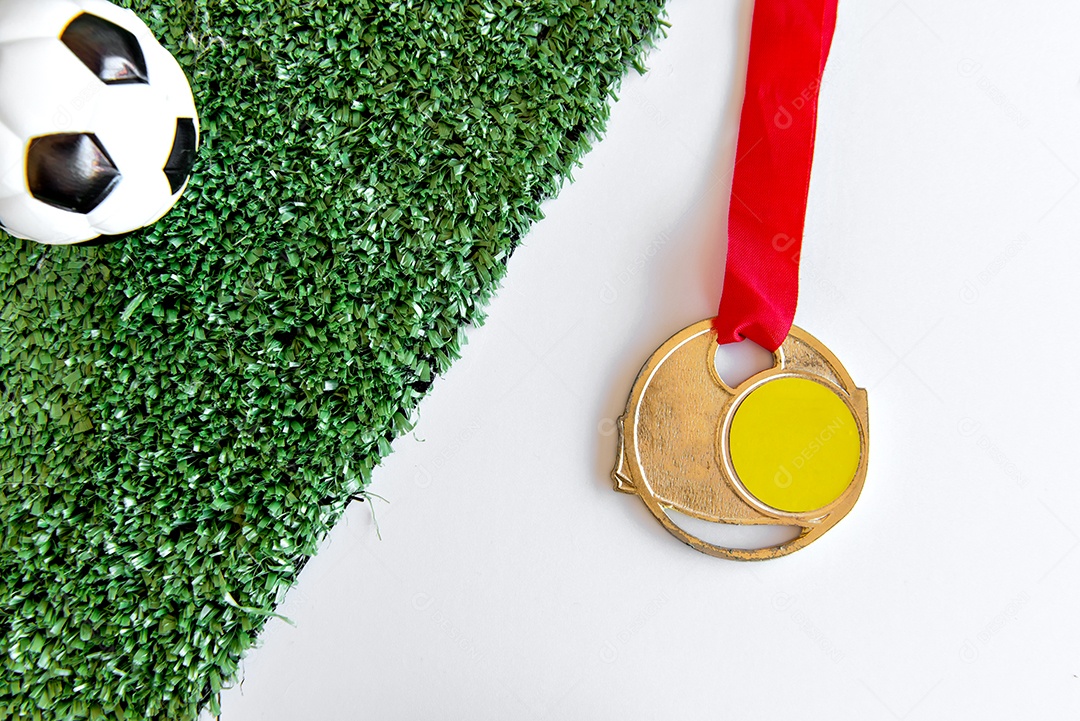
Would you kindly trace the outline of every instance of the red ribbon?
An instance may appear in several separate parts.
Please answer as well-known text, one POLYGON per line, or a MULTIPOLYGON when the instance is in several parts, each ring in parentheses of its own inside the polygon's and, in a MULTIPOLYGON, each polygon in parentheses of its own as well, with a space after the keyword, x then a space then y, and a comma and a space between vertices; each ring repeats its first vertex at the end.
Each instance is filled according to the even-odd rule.
POLYGON ((729 214, 727 262, 719 310, 713 324, 721 344, 749 339, 774 352, 783 342, 792 327, 798 294, 798 269, 817 122, 817 98, 835 27, 838 0, 755 0, 746 91, 741 118, 729 214))

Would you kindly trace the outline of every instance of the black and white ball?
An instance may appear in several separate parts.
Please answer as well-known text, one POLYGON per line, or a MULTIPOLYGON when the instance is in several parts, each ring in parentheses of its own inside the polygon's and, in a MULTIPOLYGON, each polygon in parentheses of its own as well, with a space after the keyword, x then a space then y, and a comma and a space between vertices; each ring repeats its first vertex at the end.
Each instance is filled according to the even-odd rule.
POLYGON ((172 208, 186 187, 199 142, 199 123, 190 86, 177 62, 136 15, 105 0, 0 0, 0 226, 12 235, 47 244, 73 244, 130 232, 156 222, 172 208))

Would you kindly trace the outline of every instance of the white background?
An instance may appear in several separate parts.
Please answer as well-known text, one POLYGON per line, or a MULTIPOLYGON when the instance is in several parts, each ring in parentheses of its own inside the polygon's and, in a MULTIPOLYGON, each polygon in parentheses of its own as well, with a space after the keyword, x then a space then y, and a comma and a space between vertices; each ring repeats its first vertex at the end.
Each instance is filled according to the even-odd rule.
POLYGON ((463 356, 422 405, 419 424, 374 476, 379 539, 367 504, 354 504, 279 609, 297 625, 272 620, 243 667, 244 684, 223 693, 225 721, 296 719, 705 719, 798 717, 812 719, 1078 718, 1080 711, 1080 508, 1077 276, 1080 260, 1080 2, 841 0, 839 24, 823 91, 797 322, 828 344, 870 394, 872 437, 869 477, 854 512, 820 541, 791 557, 757 564, 728 562, 698 554, 667 534, 636 497, 613 493, 608 475, 616 449, 612 429, 639 367, 668 335, 713 313, 719 296, 723 232, 751 11, 749 0, 670 0, 670 34, 649 57, 650 73, 627 77, 605 136, 513 259, 486 326, 472 330, 463 356))

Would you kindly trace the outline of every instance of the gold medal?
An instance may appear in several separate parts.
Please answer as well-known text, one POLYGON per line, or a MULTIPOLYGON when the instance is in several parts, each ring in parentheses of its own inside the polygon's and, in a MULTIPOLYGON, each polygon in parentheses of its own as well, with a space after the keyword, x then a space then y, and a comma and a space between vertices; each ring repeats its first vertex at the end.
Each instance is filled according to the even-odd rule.
POLYGON ((816 540, 848 513, 859 496, 867 473, 868 415, 866 392, 855 384, 835 356, 815 338, 795 326, 774 355, 774 366, 731 388, 718 375, 714 359, 719 346, 710 321, 702 321, 676 334, 655 352, 638 375, 619 426, 619 453, 613 477, 617 491, 638 494, 666 529, 688 545, 710 555, 739 560, 760 560, 786 555, 816 540), (798 526, 799 536, 777 546, 751 550, 721 547, 690 534, 671 521, 667 509, 715 523, 798 526))
POLYGON ((678 539, 706 554, 740 560, 760 560, 786 555, 815 541, 850 511, 863 487, 868 468, 868 400, 833 354, 813 337, 792 325, 798 298, 798 270, 811 174, 817 118, 817 98, 836 23, 837 0, 779 0, 754 3, 747 76, 731 190, 723 290, 716 319, 693 325, 671 338, 651 357, 640 372, 619 425, 619 454, 613 474, 617 490, 639 495, 656 518, 678 539), (732 386, 725 382, 715 367, 719 347, 747 339, 773 353, 772 367, 732 386), (787 526, 789 541, 744 548, 741 543, 709 541, 718 529, 710 524, 787 526))

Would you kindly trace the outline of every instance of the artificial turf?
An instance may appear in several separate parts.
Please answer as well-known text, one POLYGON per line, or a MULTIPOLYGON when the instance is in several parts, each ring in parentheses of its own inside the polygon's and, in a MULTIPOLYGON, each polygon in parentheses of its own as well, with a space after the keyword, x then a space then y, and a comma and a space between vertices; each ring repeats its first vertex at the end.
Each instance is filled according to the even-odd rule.
POLYGON ((217 696, 301 567, 351 499, 359 497, 394 438, 410 427, 418 400, 458 354, 462 327, 482 321, 482 306, 498 284, 511 252, 603 125, 615 86, 660 28, 663 0, 355 0, 127 0, 175 55, 191 79, 202 120, 203 142, 191 184, 179 206, 159 224, 110 246, 53 249, 0 236, 0 718, 194 718, 203 705, 217 711, 217 696))

